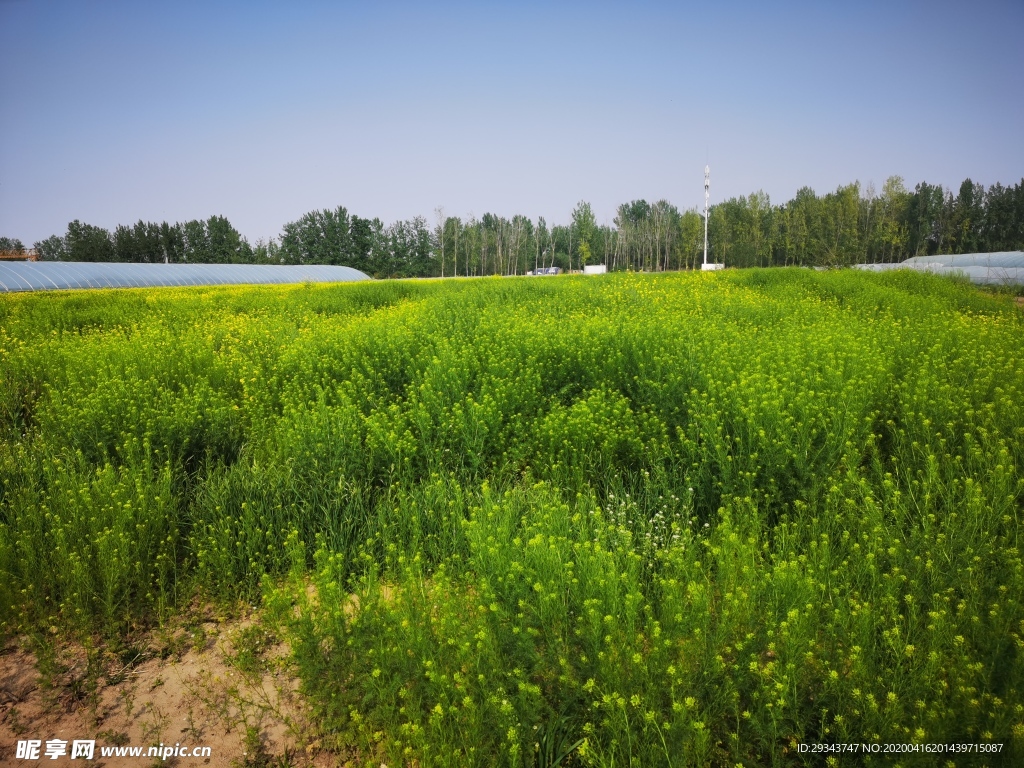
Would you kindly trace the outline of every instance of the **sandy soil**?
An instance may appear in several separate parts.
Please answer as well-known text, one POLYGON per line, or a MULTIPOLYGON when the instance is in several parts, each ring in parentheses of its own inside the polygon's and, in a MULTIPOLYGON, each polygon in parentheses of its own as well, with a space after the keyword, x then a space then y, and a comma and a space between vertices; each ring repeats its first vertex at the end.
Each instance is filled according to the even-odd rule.
POLYGON ((38 653, 28 638, 18 638, 0 651, 0 765, 169 766, 273 768, 280 766, 343 766, 343 756, 323 751, 298 694, 296 681, 285 664, 287 649, 255 625, 250 617, 222 619, 204 615, 184 628, 158 631, 124 645, 117 653, 92 651, 79 646, 38 653), (170 757, 162 761, 144 757, 100 757, 100 746, 145 746, 161 743, 167 745, 210 746, 211 757, 170 757), (68 754, 55 760, 23 761, 14 759, 18 739, 47 739, 56 738, 68 741, 68 754), (70 745, 73 739, 96 739, 94 761, 70 761, 70 745))

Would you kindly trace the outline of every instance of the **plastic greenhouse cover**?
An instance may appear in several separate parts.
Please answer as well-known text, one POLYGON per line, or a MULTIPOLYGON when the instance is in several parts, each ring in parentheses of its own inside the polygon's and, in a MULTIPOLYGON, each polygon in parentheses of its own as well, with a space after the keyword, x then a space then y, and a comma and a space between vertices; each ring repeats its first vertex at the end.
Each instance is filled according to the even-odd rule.
POLYGON ((966 266, 951 266, 929 264, 924 267, 925 271, 943 275, 954 275, 959 274, 966 275, 974 284, 991 285, 1024 285, 1024 267, 966 266))
POLYGON ((326 265, 309 265, 297 266, 233 264, 150 264, 71 262, 26 262, 0 262, 0 292, 97 288, 218 285, 241 284, 288 284, 310 282, 350 282, 370 279, 365 273, 349 267, 326 265))
POLYGON ((1007 268, 1024 268, 1024 251, 1013 251, 1011 252, 977 253, 971 254, 923 256, 911 257, 902 263, 908 266, 915 266, 921 264, 936 264, 949 267, 984 267, 1007 268))
POLYGON ((942 275, 958 275, 968 277, 973 283, 983 285, 1024 285, 1024 267, 1004 267, 971 265, 967 266, 950 266, 945 264, 930 262, 900 263, 888 263, 855 265, 855 268, 870 271, 886 271, 894 269, 910 269, 942 275))

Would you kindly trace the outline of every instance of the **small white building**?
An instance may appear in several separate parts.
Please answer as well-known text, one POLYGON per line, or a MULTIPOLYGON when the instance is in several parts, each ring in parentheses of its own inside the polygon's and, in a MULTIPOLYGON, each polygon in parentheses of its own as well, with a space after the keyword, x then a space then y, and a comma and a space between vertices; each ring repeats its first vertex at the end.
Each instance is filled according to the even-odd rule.
POLYGON ((585 265, 583 269, 583 275, 593 275, 604 274, 607 272, 607 268, 605 264, 601 264, 597 265, 585 265))

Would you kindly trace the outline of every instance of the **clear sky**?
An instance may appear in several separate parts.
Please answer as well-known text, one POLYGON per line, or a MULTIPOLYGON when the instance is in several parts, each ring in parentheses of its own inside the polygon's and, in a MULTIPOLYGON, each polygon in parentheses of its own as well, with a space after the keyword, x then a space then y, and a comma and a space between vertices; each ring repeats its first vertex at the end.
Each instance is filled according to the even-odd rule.
POLYGON ((712 202, 762 189, 778 204, 806 185, 822 193, 856 180, 880 187, 890 174, 956 188, 966 176, 985 184, 1019 182, 1024 169, 1024 2, 596 3, 317 3, 59 2, 0 0, 0 234, 30 243, 64 230, 73 218, 109 228, 138 220, 177 221, 225 214, 250 240, 272 236, 307 211, 344 205, 351 212, 389 222, 419 214, 432 220, 439 205, 450 215, 523 214, 565 224, 578 200, 590 201, 599 223, 611 223, 617 204, 637 198, 668 199, 681 208, 702 205, 704 161, 712 167, 712 202))

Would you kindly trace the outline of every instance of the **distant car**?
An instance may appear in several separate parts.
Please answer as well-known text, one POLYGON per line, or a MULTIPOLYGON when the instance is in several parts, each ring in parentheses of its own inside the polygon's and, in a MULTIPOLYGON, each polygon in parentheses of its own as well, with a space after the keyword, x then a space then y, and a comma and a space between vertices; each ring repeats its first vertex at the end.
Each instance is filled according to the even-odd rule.
POLYGON ((535 270, 526 272, 528 276, 535 276, 558 275, 563 271, 558 267, 547 267, 545 268, 539 268, 535 270))

